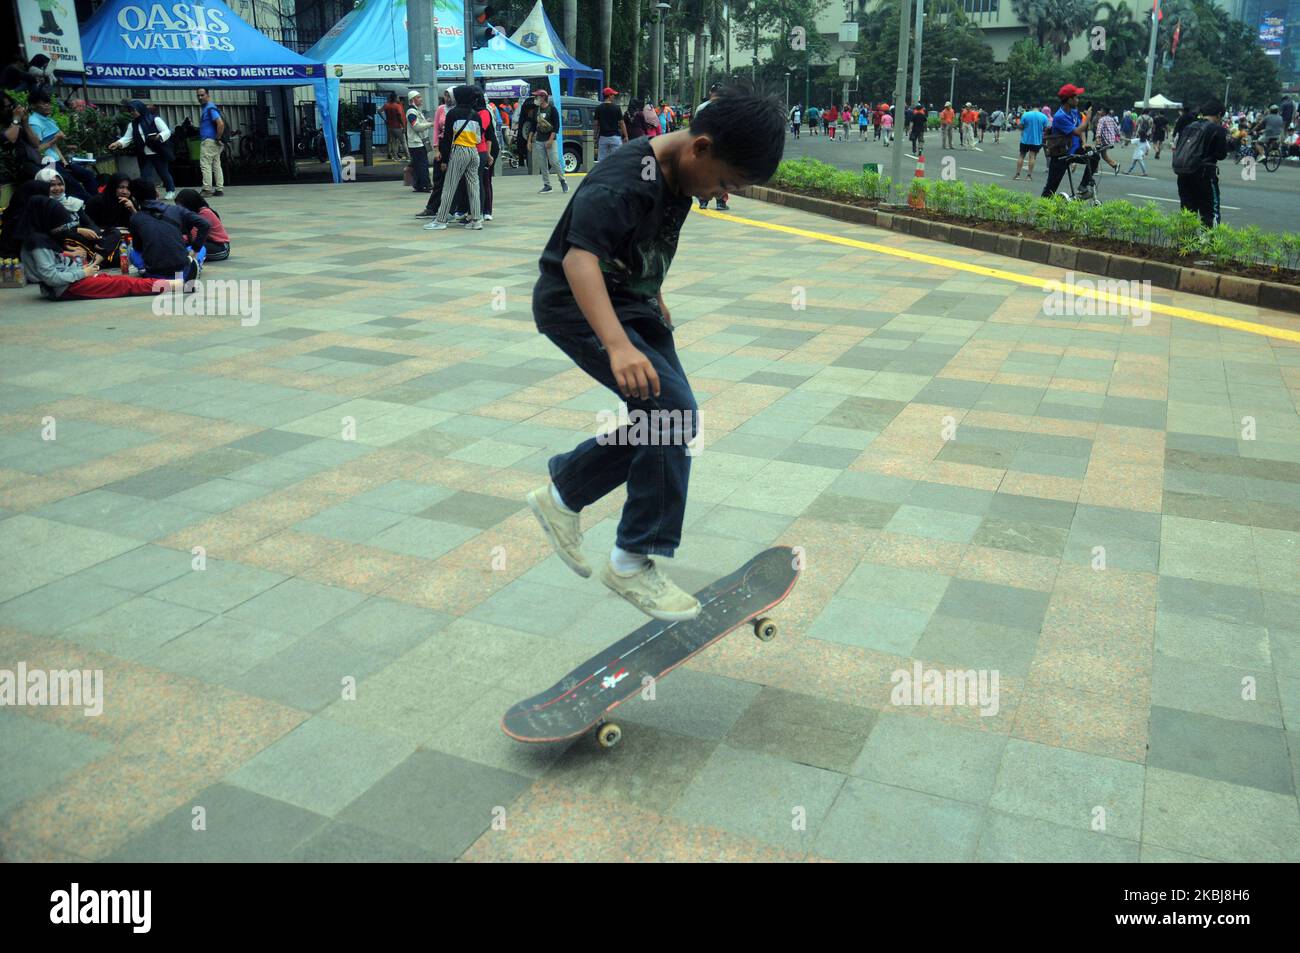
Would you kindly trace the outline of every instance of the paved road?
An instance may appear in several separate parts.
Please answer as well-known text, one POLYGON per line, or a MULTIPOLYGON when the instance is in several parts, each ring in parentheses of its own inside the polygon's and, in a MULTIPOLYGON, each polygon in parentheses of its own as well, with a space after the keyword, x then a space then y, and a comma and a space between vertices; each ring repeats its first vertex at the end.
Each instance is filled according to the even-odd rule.
MULTIPOLYGON (((1300 167, 1290 163, 1272 174, 1259 165, 1255 181, 1242 181, 1242 168, 1225 161, 1220 166, 1224 222, 1236 225, 1256 225, 1268 231, 1297 231, 1296 209, 1300 209, 1300 167)), ((970 150, 943 150, 938 147, 938 133, 928 134, 927 175, 939 176, 942 157, 950 155, 956 157, 958 178, 988 182, 1023 192, 1041 192, 1046 169, 1041 156, 1031 183, 1012 180, 1018 149, 1018 132, 1004 138, 996 146, 989 134, 982 145, 970 150)), ((1170 166, 1171 150, 1166 150, 1160 159, 1146 158, 1149 177, 1114 175, 1106 168, 1100 185, 1104 199, 1124 198, 1139 204, 1152 200, 1171 209, 1178 207, 1176 179, 1170 166)), ((787 138, 786 158, 808 155, 846 169, 860 169, 862 162, 889 162, 889 151, 875 141, 858 142, 856 128, 849 143, 831 142, 824 137, 787 138)), ((1111 153, 1124 171, 1132 162, 1132 148, 1121 148, 1111 153)), ((914 168, 914 160, 909 151, 907 165, 909 176, 914 168)))

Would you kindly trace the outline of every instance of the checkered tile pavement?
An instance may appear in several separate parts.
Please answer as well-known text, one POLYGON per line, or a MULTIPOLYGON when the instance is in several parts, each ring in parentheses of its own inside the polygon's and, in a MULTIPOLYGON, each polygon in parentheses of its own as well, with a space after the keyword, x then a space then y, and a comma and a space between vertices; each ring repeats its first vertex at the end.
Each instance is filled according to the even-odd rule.
MULTIPOLYGON (((0 849, 8 860, 218 860, 1300 860, 1300 345, 1158 314, 1143 328, 1122 317, 1046 316, 1040 289, 702 214, 690 217, 665 292, 702 411, 705 450, 694 460, 685 540, 669 572, 694 590, 772 543, 804 547, 805 575, 776 615, 782 634, 771 644, 733 634, 621 711, 621 745, 520 746, 499 731, 500 714, 643 621, 637 612, 551 556, 522 498, 545 480, 547 457, 589 435, 614 401, 533 330, 529 302, 538 255, 566 197, 514 176, 497 184, 497 218, 480 233, 421 231, 418 197, 394 183, 231 189, 220 205, 235 249, 206 279, 260 279, 260 318, 155 315, 152 300, 49 304, 30 291, 0 291, 0 668, 103 670, 106 700, 98 718, 64 707, 0 707, 0 849), (997 673, 997 706, 896 704, 894 673, 927 670, 997 673)), ((1048 278, 1057 271, 736 199, 735 215, 1048 278)), ((1155 289, 1154 301, 1295 329, 1293 317, 1155 289)), ((622 498, 617 493, 583 515, 589 555, 607 554, 622 498)))

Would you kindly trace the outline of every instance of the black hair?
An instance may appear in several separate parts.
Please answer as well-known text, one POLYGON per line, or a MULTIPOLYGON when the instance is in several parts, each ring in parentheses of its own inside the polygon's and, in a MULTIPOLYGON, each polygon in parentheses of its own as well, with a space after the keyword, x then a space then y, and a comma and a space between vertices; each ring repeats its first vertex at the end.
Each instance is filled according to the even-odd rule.
POLYGON ((208 208, 220 220, 220 215, 209 204, 198 191, 191 189, 185 189, 177 193, 175 203, 197 214, 201 208, 208 208))
POLYGON ((1199 111, 1200 115, 1213 116, 1222 116, 1225 110, 1222 102, 1216 99, 1211 99, 1201 106, 1199 111))
POLYGON ((152 181, 140 178, 132 179, 129 186, 132 199, 139 206, 157 198, 157 187, 152 181))
POLYGON ((763 183, 772 177, 783 156, 787 120, 785 109, 775 96, 763 96, 743 87, 725 87, 707 109, 699 110, 692 116, 689 128, 691 135, 706 135, 711 138, 713 155, 719 160, 735 167, 750 182, 763 183))
POLYGON ((49 93, 43 89, 38 89, 30 94, 28 101, 30 105, 49 103, 53 101, 49 93))

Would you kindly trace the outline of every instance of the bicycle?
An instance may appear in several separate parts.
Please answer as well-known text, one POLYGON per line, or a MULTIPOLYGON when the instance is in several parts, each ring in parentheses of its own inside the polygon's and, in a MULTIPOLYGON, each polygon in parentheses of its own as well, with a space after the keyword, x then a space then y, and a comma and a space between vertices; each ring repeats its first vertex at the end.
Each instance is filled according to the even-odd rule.
POLYGON ((1066 178, 1069 184, 1069 192, 1062 195, 1066 200, 1083 202, 1091 206, 1099 206, 1103 203, 1099 196, 1097 171, 1093 169, 1093 179, 1091 185, 1086 189, 1080 187, 1077 191, 1074 183, 1072 169, 1073 165, 1083 165, 1091 162, 1095 157, 1099 160, 1100 154, 1096 148, 1088 147, 1075 154, 1068 157, 1068 162, 1066 168, 1066 178))
POLYGON ((1283 158, 1279 140, 1274 139, 1268 141, 1262 162, 1265 168, 1270 172, 1275 172, 1281 166, 1283 158))

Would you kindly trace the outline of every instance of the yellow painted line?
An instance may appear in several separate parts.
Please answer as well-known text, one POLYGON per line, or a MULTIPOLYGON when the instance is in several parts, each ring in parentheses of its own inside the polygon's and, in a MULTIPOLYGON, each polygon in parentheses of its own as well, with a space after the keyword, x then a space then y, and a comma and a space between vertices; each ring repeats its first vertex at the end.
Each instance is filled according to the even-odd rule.
MULTIPOLYGON (((1300 331, 1291 330, 1155 302, 1132 301, 1126 296, 1116 295, 1104 290, 1065 285, 1056 279, 1045 279, 961 261, 812 230, 745 218, 729 213, 700 209, 696 205, 694 210, 700 214, 753 227, 829 243, 1012 282, 1049 292, 1069 289, 1073 294, 1123 306, 1130 305, 1147 308, 1152 312, 1228 329, 1300 343, 1300 331)), ((1116 282, 1122 286, 1129 285, 1116 279, 1098 278, 1095 283, 1116 282)))

